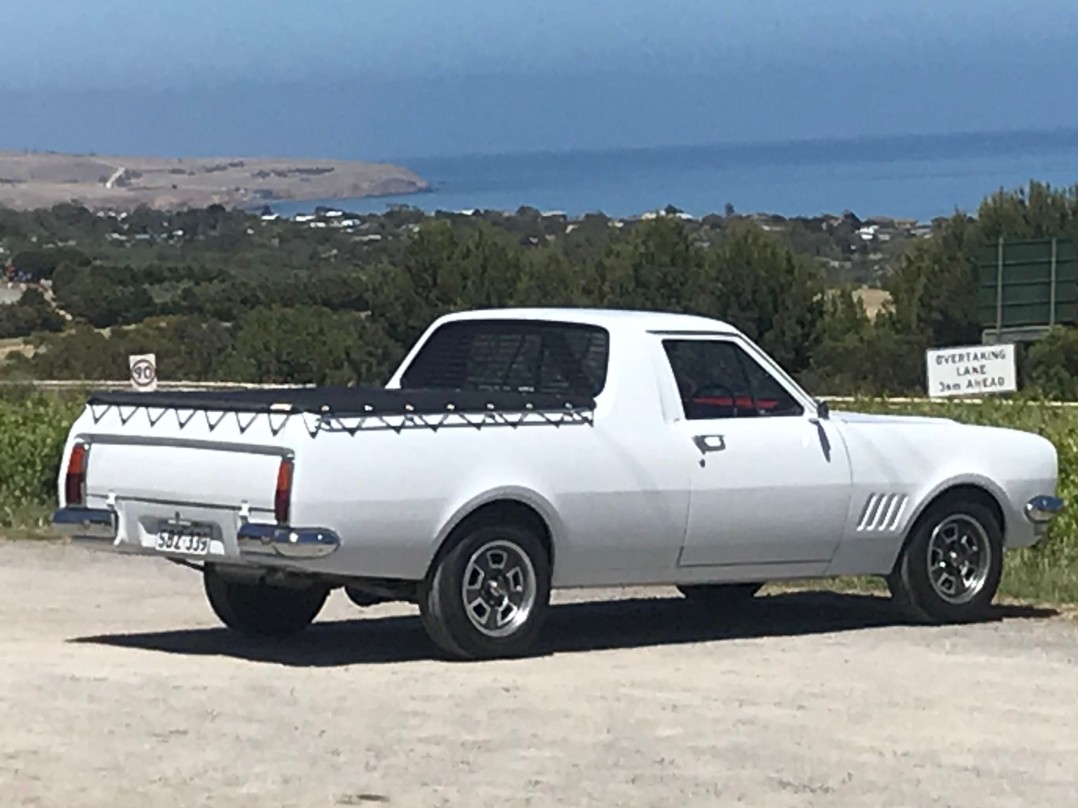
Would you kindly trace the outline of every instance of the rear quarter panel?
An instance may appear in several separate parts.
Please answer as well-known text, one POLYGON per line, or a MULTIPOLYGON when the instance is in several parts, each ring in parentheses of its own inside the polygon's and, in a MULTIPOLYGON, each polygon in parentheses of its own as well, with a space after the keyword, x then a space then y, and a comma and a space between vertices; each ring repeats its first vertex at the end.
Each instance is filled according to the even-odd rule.
POLYGON ((542 516, 551 530, 554 549, 554 582, 557 587, 670 579, 684 535, 693 449, 676 452, 665 423, 657 382, 658 365, 647 340, 620 333, 611 343, 610 369, 590 425, 509 427, 504 425, 442 428, 412 427, 399 431, 322 432, 298 445, 294 494, 296 517, 306 523, 329 526, 341 533, 342 548, 330 558, 334 567, 352 574, 411 579, 422 578, 440 543, 463 518, 485 503, 507 498, 530 505, 542 516))

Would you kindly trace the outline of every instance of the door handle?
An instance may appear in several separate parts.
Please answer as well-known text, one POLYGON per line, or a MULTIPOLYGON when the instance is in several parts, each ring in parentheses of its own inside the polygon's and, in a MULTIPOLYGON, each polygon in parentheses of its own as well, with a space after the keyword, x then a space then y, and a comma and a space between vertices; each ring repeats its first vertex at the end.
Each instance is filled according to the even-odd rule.
POLYGON ((695 435, 693 440, 699 450, 703 453, 722 451, 726 448, 725 440, 723 435, 695 435))

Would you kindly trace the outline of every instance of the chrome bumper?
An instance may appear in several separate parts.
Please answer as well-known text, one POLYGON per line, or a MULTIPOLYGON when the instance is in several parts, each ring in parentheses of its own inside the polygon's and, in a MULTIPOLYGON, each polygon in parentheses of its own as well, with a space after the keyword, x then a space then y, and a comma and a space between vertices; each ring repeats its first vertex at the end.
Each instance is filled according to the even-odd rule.
MULTIPOLYGON (((245 558, 316 559, 330 555, 339 548, 340 538, 334 531, 323 528, 295 528, 272 524, 246 523, 240 526, 237 535, 237 548, 240 556, 245 558)), ((107 509, 71 507, 55 510, 51 521, 54 533, 84 543, 88 542, 103 545, 114 545, 118 534, 117 512, 107 509)), ((132 551, 140 549, 136 544, 132 551)))
POLYGON ((1064 510, 1064 502, 1060 497, 1041 495, 1033 498, 1026 503, 1024 510, 1027 519, 1036 524, 1046 524, 1064 510))
POLYGON ((85 541, 91 541, 112 544, 117 536, 117 525, 116 514, 113 510, 73 507, 60 509, 54 512, 51 522, 55 533, 62 536, 85 541))
POLYGON ((277 558, 310 559, 322 558, 331 554, 340 547, 340 538, 334 531, 323 528, 296 528, 271 524, 247 523, 240 527, 237 536, 237 546, 242 557, 268 556, 277 558))

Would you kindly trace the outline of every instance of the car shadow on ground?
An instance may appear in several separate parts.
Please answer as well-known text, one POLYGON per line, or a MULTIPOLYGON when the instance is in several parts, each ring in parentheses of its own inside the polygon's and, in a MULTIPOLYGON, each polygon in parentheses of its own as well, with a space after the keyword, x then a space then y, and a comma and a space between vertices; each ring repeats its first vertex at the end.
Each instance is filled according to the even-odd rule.
MULTIPOLYGON (((760 597, 723 614, 706 614, 679 597, 602 600, 553 605, 542 636, 531 657, 597 650, 626 649, 742 639, 778 638, 875 629, 904 625, 904 621, 886 597, 826 592, 792 592, 760 597)), ((425 634, 417 615, 398 615, 318 622, 301 635, 283 640, 251 640, 220 628, 79 637, 68 642, 147 650, 186 655, 211 655, 301 667, 325 667, 417 661, 444 658, 425 634)), ((996 605, 987 621, 1052 617, 1058 614, 1054 609, 1020 605, 996 605)))

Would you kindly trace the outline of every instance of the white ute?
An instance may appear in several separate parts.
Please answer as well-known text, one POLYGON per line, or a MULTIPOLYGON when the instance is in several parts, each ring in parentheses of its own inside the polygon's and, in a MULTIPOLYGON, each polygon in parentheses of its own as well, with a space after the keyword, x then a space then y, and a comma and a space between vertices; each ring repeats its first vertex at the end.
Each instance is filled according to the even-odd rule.
POLYGON ((720 321, 686 315, 574 309, 513 309, 453 314, 433 323, 385 386, 167 393, 94 393, 72 427, 64 451, 54 526, 76 540, 113 551, 157 556, 200 567, 211 607, 227 626, 242 633, 278 637, 301 630, 315 618, 332 588, 342 587, 356 604, 398 599, 416 602, 429 637, 449 656, 470 659, 523 654, 533 645, 548 608, 551 588, 641 584, 674 585, 693 603, 718 611, 752 597, 765 581, 865 574, 886 576, 896 603, 917 621, 967 621, 982 616, 999 586, 1004 549, 1032 546, 1064 504, 1056 495, 1058 453, 1047 439, 1021 431, 964 425, 945 419, 829 413, 740 331, 720 321))

